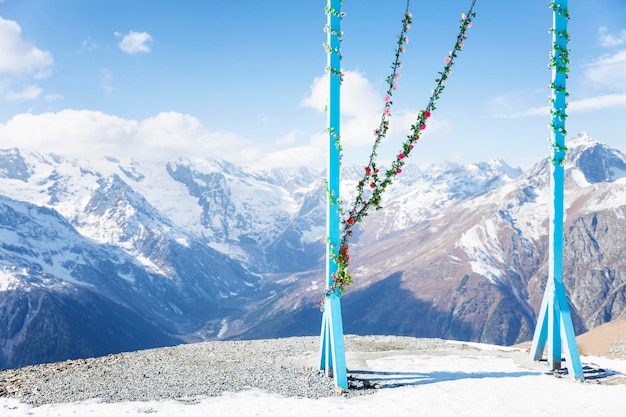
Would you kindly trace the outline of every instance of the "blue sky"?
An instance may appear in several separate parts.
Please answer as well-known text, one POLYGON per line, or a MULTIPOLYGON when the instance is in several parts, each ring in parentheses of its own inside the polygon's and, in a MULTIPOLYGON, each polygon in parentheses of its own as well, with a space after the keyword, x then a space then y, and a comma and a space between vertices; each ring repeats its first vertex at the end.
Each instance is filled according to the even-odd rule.
MULTIPOLYGON (((248 165, 275 166, 304 165, 315 167, 325 166, 326 146, 324 102, 325 32, 324 0, 213 1, 113 0, 0 0, 0 148, 19 147, 82 156, 101 156, 170 158, 174 156, 222 158, 248 165)), ((477 0, 475 21, 433 118, 411 159, 422 166, 446 161, 475 162, 500 157, 513 166, 527 167, 549 154, 548 107, 550 74, 548 62, 552 16, 548 0, 503 1, 477 0)), ((570 1, 571 73, 568 82, 570 105, 567 126, 569 138, 582 130, 610 145, 626 151, 626 138, 620 123, 626 110, 626 0, 570 1)), ((345 163, 365 163, 382 110, 385 87, 406 2, 402 0, 344 0, 342 55, 346 78, 342 92, 342 133, 345 163)), ((425 106, 436 77, 454 43, 461 13, 468 9, 470 0, 412 1, 413 20, 393 111, 391 135, 383 146, 382 158, 394 156, 418 111, 425 106)))

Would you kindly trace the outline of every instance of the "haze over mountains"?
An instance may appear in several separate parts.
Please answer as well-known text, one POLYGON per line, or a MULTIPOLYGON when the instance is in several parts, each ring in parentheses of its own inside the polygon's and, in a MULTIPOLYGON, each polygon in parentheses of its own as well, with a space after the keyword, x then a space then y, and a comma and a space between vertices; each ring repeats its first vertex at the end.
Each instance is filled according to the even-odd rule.
MULTIPOLYGON (((316 303, 323 293, 326 207, 322 173, 305 168, 254 171, 222 161, 173 159, 163 162, 111 159, 79 160, 9 148, 0 153, 0 368, 208 339, 261 338, 319 333, 320 315, 316 303)), ((374 333, 439 337, 510 345, 531 338, 548 271, 549 164, 546 158, 523 173, 500 160, 465 165, 445 164, 423 170, 408 166, 384 198, 384 209, 368 217, 351 242, 351 267, 356 283, 347 290, 342 302, 345 333, 374 333)), ((626 308, 626 156, 582 134, 570 140, 566 164, 566 205, 564 280, 570 299, 578 333, 620 316, 626 308)), ((348 202, 363 168, 345 167, 341 191, 348 202)))

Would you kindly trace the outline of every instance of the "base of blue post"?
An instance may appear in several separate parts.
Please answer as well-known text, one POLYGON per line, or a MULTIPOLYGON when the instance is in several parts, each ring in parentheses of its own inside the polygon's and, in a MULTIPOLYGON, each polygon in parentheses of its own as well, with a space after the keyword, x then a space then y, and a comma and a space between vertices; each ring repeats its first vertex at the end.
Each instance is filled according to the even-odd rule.
POLYGON ((325 297, 321 329, 320 356, 320 369, 325 371, 326 376, 330 377, 334 377, 336 387, 348 391, 347 372, 345 354, 344 339, 341 313, 340 296, 335 292, 325 297))
POLYGON ((561 370, 562 354, 564 352, 569 374, 577 380, 584 381, 584 376, 577 346, 570 312, 563 284, 558 281, 554 283, 548 282, 537 321, 530 353, 533 360, 537 361, 542 359, 546 343, 548 352, 547 359, 552 370, 561 370), (565 343, 562 350, 562 338, 565 343))

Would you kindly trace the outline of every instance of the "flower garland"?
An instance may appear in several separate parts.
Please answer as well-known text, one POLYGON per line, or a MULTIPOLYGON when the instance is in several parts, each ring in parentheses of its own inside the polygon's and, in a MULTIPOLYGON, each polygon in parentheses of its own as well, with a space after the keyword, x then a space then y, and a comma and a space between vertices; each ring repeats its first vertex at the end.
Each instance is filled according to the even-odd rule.
MULTIPOLYGON (((557 39, 564 39, 566 45, 570 40, 570 36, 566 29, 556 33, 553 42, 553 50, 550 54, 550 62, 548 67, 555 70, 557 74, 565 74, 565 79, 562 78, 562 83, 559 83, 555 80, 550 83, 553 94, 550 100, 552 106, 550 110, 552 121, 548 126, 553 131, 561 134, 564 138, 567 133, 565 126, 567 102, 562 108, 554 108, 557 95, 562 95, 566 98, 570 94, 566 91, 565 80, 569 71, 569 48, 557 44, 557 39)), ((550 144, 553 150, 553 155, 548 159, 552 163, 557 163, 562 166, 564 163, 566 153, 568 150, 567 146, 558 144, 556 141, 551 141, 550 144)), ((552 0, 549 7, 569 21, 570 17, 569 10, 552 0)), ((549 32, 554 33, 555 28, 551 28, 549 32)))
MULTIPOLYGON (((354 282, 348 271, 350 257, 348 241, 353 234, 352 229, 356 223, 361 223, 372 207, 379 211, 382 207, 382 195, 385 190, 401 172, 404 165, 426 125, 427 120, 436 108, 436 103, 445 88, 445 82, 452 72, 451 68, 467 37, 466 31, 472 27, 472 20, 476 15, 473 9, 477 0, 473 0, 468 12, 461 15, 460 30, 453 48, 444 59, 445 65, 443 71, 439 72, 440 77, 435 80, 437 86, 431 92, 431 96, 425 109, 420 112, 415 123, 410 128, 411 132, 407 137, 390 168, 382 173, 376 164, 377 150, 382 139, 386 137, 389 126, 388 118, 391 114, 392 100, 393 91, 397 89, 397 83, 400 78, 398 70, 403 67, 399 56, 406 51, 405 45, 410 40, 406 34, 411 27, 413 15, 408 11, 410 0, 407 0, 407 8, 402 23, 402 29, 398 38, 394 61, 392 65, 392 72, 387 78, 388 89, 384 98, 384 106, 379 127, 374 131, 375 139, 372 151, 362 179, 357 184, 357 194, 353 206, 346 214, 341 206, 339 212, 345 217, 341 220, 342 228, 340 238, 339 249, 336 254, 333 247, 333 260, 337 265, 337 270, 333 275, 333 284, 325 291, 323 299, 318 302, 319 307, 323 310, 325 299, 337 290, 340 296, 345 290, 347 286, 354 282)), ((335 196, 330 196, 331 201, 337 202, 335 196)), ((340 148, 339 138, 335 137, 336 142, 340 148)))

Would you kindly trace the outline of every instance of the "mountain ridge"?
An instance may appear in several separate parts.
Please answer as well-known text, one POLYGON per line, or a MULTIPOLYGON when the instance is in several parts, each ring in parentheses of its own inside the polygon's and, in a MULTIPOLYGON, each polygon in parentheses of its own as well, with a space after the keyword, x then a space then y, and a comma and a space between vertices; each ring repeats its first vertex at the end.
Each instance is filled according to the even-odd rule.
MULTIPOLYGON (((0 151, 0 208, 18 207, 27 211, 44 206, 49 216, 33 216, 25 224, 38 233, 15 240, 22 227, 7 220, 0 231, 0 288, 7 303, 0 311, 0 323, 11 329, 11 304, 19 301, 18 287, 31 285, 12 268, 16 264, 47 273, 53 282, 93 292, 100 310, 124 308, 130 324, 149 333, 155 325, 163 342, 275 337, 318 334, 320 315, 315 305, 323 292, 326 197, 321 172, 303 168, 256 171, 224 161, 177 159, 159 162, 106 158, 83 160, 13 149, 0 151), (51 249, 74 238, 78 244, 55 249, 62 255, 49 255, 51 249), (57 239, 40 240, 48 233, 56 233, 57 239)), ((547 158, 524 172, 510 167, 502 159, 472 164, 450 164, 421 168, 408 166, 383 198, 383 210, 372 214, 357 228, 351 242, 352 272, 356 281, 343 298, 345 331, 357 334, 381 333, 513 344, 530 337, 547 274, 549 187, 549 164, 547 158)), ((566 164, 566 281, 578 333, 611 319, 626 308, 626 297, 621 272, 626 269, 624 209, 626 202, 626 159, 622 153, 582 134, 567 142, 570 147, 566 164)), ((344 201, 352 200, 363 167, 344 167, 342 185, 344 201)), ((0 341, 6 359, 16 339, 7 331, 0 341)), ((64 300, 83 315, 87 313, 78 300, 64 300)), ((98 313, 94 325, 111 326, 110 320, 98 313)), ((24 362, 5 362, 6 366, 19 366, 24 362)))

